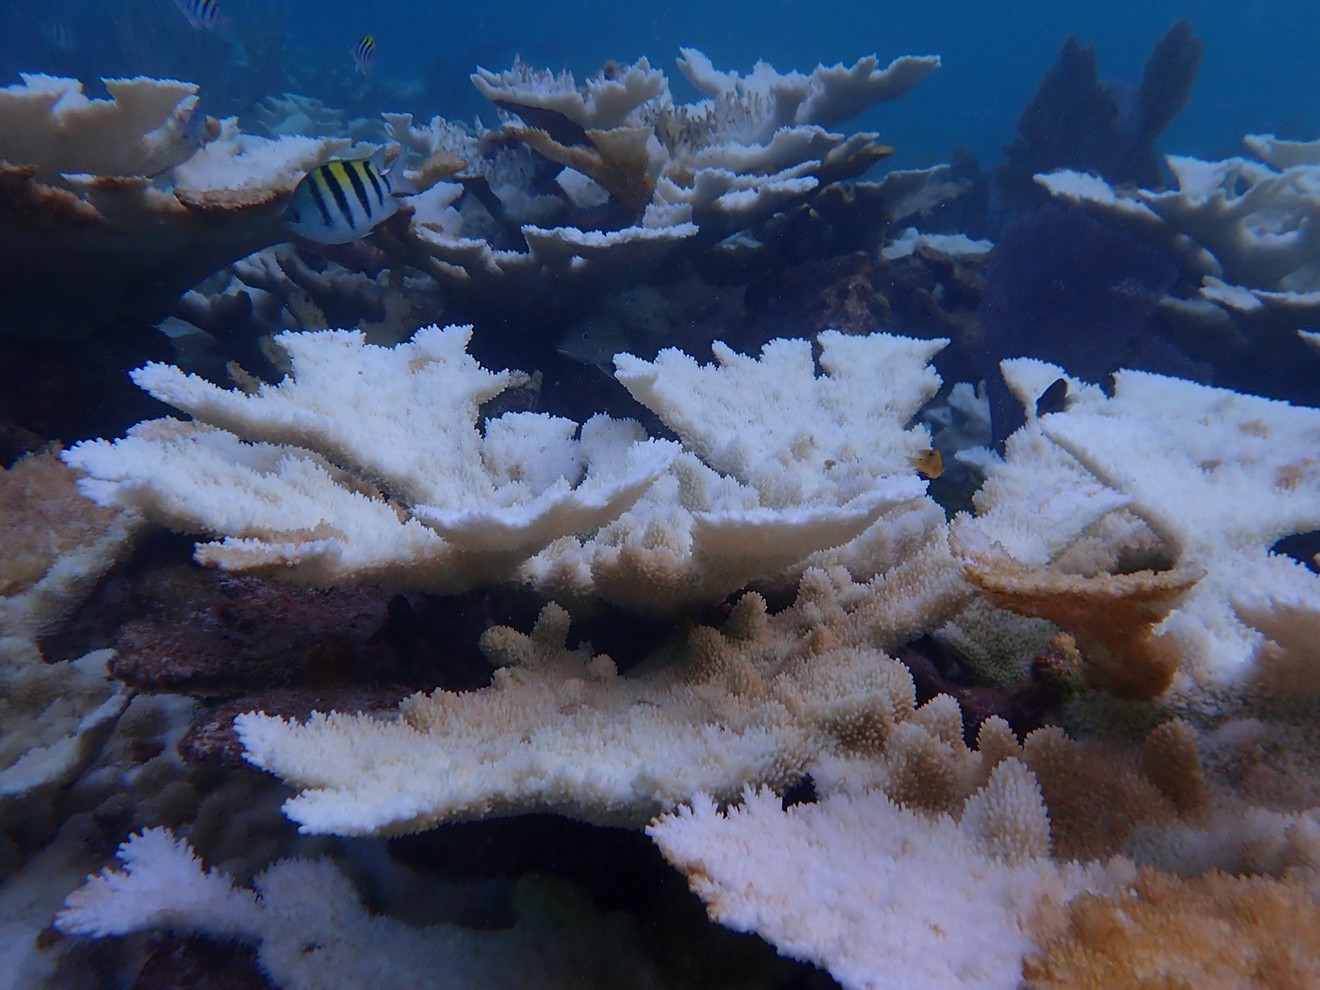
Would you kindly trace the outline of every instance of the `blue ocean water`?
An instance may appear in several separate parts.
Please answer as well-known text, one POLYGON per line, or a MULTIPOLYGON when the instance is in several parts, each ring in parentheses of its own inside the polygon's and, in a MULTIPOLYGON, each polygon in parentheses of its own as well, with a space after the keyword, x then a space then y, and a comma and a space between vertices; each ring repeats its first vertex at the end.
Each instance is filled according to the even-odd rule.
MULTIPOLYGON (((466 81, 475 64, 499 70, 517 54, 533 65, 572 70, 581 78, 609 60, 630 61, 642 55, 677 78, 673 62, 680 46, 699 47, 721 68, 747 71, 760 58, 785 71, 854 60, 862 55, 940 54, 943 70, 913 93, 857 122, 880 131, 898 149, 897 166, 944 161, 956 147, 968 146, 989 163, 1013 134, 1014 120, 1070 32, 1097 49, 1102 78, 1135 82, 1151 45, 1177 18, 1190 17, 1206 48, 1192 103, 1165 135, 1168 148, 1200 156, 1236 153, 1242 135, 1259 131, 1310 137, 1320 132, 1320 111, 1311 95, 1320 90, 1320 61, 1314 57, 1314 39, 1320 35, 1320 6, 1269 0, 1245 4, 1213 0, 1116 4, 955 2, 951 0, 858 3, 839 0, 697 3, 686 0, 646 6, 617 2, 440 4, 419 2, 378 5, 290 0, 218 0, 226 24, 211 33, 192 31, 171 0, 7 2, 0 6, 0 79, 12 80, 18 71, 58 72, 82 77, 179 74, 204 83, 209 104, 228 114, 273 91, 291 89, 333 104, 348 89, 384 109, 460 118, 490 112, 466 81), (379 52, 373 78, 365 87, 352 78, 351 45, 365 32, 376 36, 379 52)), ((687 95, 681 77, 674 80, 676 95, 687 95)))

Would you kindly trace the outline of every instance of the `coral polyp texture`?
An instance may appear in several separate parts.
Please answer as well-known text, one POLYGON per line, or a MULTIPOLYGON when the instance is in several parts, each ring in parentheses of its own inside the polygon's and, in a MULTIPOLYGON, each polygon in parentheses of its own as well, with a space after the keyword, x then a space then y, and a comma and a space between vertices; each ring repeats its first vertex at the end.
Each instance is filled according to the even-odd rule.
POLYGON ((904 668, 868 644, 907 639, 905 607, 919 606, 926 625, 947 614, 964 598, 956 577, 927 579, 915 595, 898 576, 857 587, 812 571, 793 607, 771 618, 758 594, 744 595, 721 628, 697 627, 660 651, 655 669, 620 676, 611 657, 568 648, 569 617, 559 606, 547 606, 529 636, 498 626, 484 635, 481 648, 499 668, 492 686, 477 692, 416 695, 403 703, 397 721, 350 714, 316 715, 306 725, 250 712, 236 722, 248 759, 302 789, 286 809, 305 831, 384 835, 427 828, 441 822, 548 810, 601 824, 641 825, 651 816, 701 791, 733 798, 748 781, 783 788, 797 781, 826 753, 869 752, 914 708, 914 688, 904 668))

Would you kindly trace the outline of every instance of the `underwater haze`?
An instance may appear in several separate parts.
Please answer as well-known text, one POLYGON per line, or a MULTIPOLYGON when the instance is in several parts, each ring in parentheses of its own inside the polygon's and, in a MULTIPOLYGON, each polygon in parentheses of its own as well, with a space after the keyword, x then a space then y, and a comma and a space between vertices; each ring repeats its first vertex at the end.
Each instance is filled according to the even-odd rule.
POLYGON ((213 31, 193 31, 170 0, 28 3, 8 0, 0 9, 6 42, 0 55, 0 72, 11 79, 19 70, 69 74, 88 80, 105 76, 174 75, 203 83, 212 112, 229 114, 281 87, 327 100, 350 93, 377 108, 462 119, 490 110, 472 91, 466 77, 477 64, 498 71, 519 55, 532 65, 587 75, 609 60, 629 63, 642 55, 670 73, 679 47, 694 46, 722 65, 745 72, 762 59, 783 70, 849 61, 861 55, 941 54, 944 69, 900 107, 884 108, 861 124, 882 129, 905 168, 945 160, 956 148, 969 147, 990 162, 1011 137, 1014 120, 1070 32, 1097 49, 1101 78, 1135 83, 1149 48, 1176 19, 1190 17, 1205 45, 1204 65, 1192 102, 1168 132, 1168 143, 1183 153, 1205 156, 1233 153, 1244 132, 1306 137, 1320 127, 1320 111, 1309 95, 1320 89, 1320 68, 1312 42, 1320 33, 1320 7, 1281 0, 1141 4, 916 2, 854 3, 835 0, 658 4, 650 7, 608 2, 344 5, 303 0, 219 0, 223 23, 213 31), (354 80, 351 47, 365 33, 375 36, 379 49, 371 81, 354 80))
POLYGON ((1125 990, 1320 990, 1320 76, 1320 3, 767 0, 402 3, 282 0, 0 0, 0 990, 1125 990))

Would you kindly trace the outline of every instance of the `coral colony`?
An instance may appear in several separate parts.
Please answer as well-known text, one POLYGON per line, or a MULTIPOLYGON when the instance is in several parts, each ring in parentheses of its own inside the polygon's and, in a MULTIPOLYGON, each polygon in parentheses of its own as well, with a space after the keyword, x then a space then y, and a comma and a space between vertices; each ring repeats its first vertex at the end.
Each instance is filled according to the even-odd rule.
MULTIPOLYGON (((1320 145, 1249 135, 1241 158, 1156 157, 1152 143, 1186 101, 1201 49, 1184 23, 1155 49, 1133 118, 1109 114, 1088 48, 1068 43, 997 179, 998 221, 973 208, 986 177, 953 165, 860 178, 893 150, 846 122, 913 89, 940 67, 934 56, 741 74, 686 48, 676 64, 701 97, 679 104, 666 73, 642 58, 580 81, 521 64, 471 77, 499 114, 496 128, 395 114, 356 123, 306 96, 272 97, 250 122, 206 117, 195 85, 146 78, 107 80, 108 99, 88 98, 78 80, 31 74, 0 92, 0 254, 6 323, 41 341, 109 339, 129 324, 158 324, 173 351, 131 360, 133 383, 158 402, 108 440, 7 427, 0 517, 0 866, 5 968, 24 987, 191 985, 213 979, 276 987, 823 987, 865 988, 1320 987, 1320 560, 1320 344, 1320 145), (1107 150, 1041 142, 1039 115, 1076 92, 1102 115, 1107 150)), ((220 15, 209 2, 179 7, 207 32, 220 15)))

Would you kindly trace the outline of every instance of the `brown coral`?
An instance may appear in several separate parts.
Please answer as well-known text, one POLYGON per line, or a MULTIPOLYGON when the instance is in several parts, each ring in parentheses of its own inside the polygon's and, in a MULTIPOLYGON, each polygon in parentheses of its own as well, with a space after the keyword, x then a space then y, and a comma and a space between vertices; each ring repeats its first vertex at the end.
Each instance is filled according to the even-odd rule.
POLYGON ((1026 990, 1281 990, 1306 990, 1320 985, 1320 955, 1317 951, 1316 932, 1320 930, 1320 906, 1315 895, 1302 881, 1236 877, 1215 871, 1188 879, 1143 869, 1133 890, 1114 899, 1085 894, 1068 905, 1066 930, 1048 939, 1043 952, 1026 960, 1024 970, 1026 990))
POLYGON ((1150 699, 1158 696, 1171 685, 1182 658, 1176 643, 1156 635, 1153 628, 1178 606, 1205 572, 1195 568, 1087 576, 1027 567, 1003 553, 969 555, 964 564, 966 578, 1000 608, 1052 621, 1072 634, 1083 657, 1089 682, 1123 697, 1150 699))
POLYGON ((8 470, 0 470, 0 545, 5 549, 0 561, 0 596, 9 596, 29 588, 45 575, 61 554, 93 543, 102 538, 117 514, 114 510, 99 508, 80 494, 75 485, 76 474, 59 460, 57 450, 26 456, 8 470))

